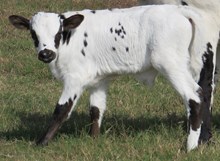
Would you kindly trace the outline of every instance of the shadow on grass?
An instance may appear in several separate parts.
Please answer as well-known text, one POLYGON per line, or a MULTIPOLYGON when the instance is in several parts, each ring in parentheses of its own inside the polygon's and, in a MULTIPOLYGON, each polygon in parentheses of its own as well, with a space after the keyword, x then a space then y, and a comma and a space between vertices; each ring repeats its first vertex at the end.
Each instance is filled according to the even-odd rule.
MULTIPOLYGON (((166 128, 175 128, 180 125, 186 131, 186 121, 185 123, 186 118, 183 116, 178 116, 173 114, 164 118, 154 117, 149 118, 147 117, 136 117, 132 118, 128 115, 123 115, 105 116, 103 121, 101 133, 104 134, 117 136, 125 133, 129 136, 133 136, 137 135, 141 131, 146 131, 150 130, 152 132, 158 133, 158 128, 162 126, 166 128)), ((18 116, 21 121, 20 125, 16 128, 9 131, 0 131, 0 138, 8 140, 20 140, 33 141, 37 140, 46 129, 48 124, 50 121, 52 114, 48 114, 34 113, 33 114, 24 112, 17 112, 18 116)), ((81 113, 73 112, 72 117, 68 121, 63 124, 62 128, 58 131, 58 135, 63 134, 78 138, 84 133, 88 134, 90 126, 90 119, 88 113, 81 113)), ((55 139, 58 136, 56 135, 55 139)))
MULTIPOLYGON (((12 140, 20 140, 33 141, 39 139, 39 138, 47 128, 48 125, 51 120, 52 116, 52 113, 50 114, 32 113, 20 112, 21 111, 17 112, 16 113, 20 119, 21 122, 20 122, 19 126, 11 130, 7 131, 0 131, 0 137, 1 139, 12 140)), ((88 115, 83 114, 79 114, 75 112, 73 112, 72 116, 69 120, 64 123, 62 127, 58 132, 59 133, 71 132, 72 135, 73 133, 75 137, 79 137, 80 136, 80 132, 84 130, 85 128, 86 122, 88 125, 88 115), (80 127, 80 129, 76 128, 74 128, 75 121, 77 123, 77 127, 80 127)))
MULTIPOLYGON (((108 135, 120 136, 121 134, 125 134, 129 136, 134 136, 141 132, 146 131, 150 131, 155 134, 159 133, 158 128, 163 127, 168 129, 180 127, 186 132, 186 116, 179 116, 174 113, 166 117, 161 118, 157 117, 149 117, 145 116, 141 117, 135 117, 133 118, 128 115, 123 115, 105 116, 103 122, 101 132, 108 135)), ((0 138, 8 140, 20 140, 33 141, 37 140, 46 129, 48 124, 50 121, 52 114, 48 114, 34 113, 33 114, 22 112, 17 112, 18 116, 20 117, 21 121, 20 125, 16 128, 9 131, 0 131, 0 138)), ((61 129, 59 129, 58 133, 55 138, 57 138, 57 135, 61 135, 63 134, 78 138, 84 133, 88 134, 90 126, 90 119, 88 113, 81 113, 73 112, 72 117, 67 121, 63 125, 61 129)), ((212 119, 212 124, 215 129, 220 129, 220 123, 219 121, 220 115, 214 115, 212 119)))

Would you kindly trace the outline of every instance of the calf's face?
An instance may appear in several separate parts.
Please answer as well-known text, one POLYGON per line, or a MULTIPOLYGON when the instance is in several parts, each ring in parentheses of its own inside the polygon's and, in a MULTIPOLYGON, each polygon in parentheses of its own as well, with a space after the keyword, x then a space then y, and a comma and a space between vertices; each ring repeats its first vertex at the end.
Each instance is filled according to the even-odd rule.
POLYGON ((56 59, 60 45, 62 42, 61 40, 64 38, 66 33, 70 32, 76 28, 80 25, 84 18, 83 15, 76 14, 68 18, 66 18, 62 15, 53 13, 50 13, 40 12, 36 14, 30 20, 23 17, 22 16, 14 15, 9 16, 9 20, 16 28, 21 29, 26 29, 30 31, 33 40, 38 53, 38 59, 44 62, 45 63, 49 63, 56 59))

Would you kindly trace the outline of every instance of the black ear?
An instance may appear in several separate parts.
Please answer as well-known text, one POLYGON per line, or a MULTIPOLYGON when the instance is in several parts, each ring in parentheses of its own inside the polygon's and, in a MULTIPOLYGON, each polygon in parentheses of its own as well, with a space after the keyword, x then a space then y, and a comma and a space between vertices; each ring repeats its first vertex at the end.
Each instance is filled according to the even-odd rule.
POLYGON ((30 24, 29 20, 21 16, 14 15, 10 15, 12 16, 9 16, 9 20, 11 24, 15 26, 16 28, 21 29, 30 29, 30 24))
POLYGON ((64 19, 63 24, 64 30, 67 31, 73 29, 74 29, 80 25, 84 19, 84 16, 79 14, 75 15, 74 15, 68 18, 64 19))

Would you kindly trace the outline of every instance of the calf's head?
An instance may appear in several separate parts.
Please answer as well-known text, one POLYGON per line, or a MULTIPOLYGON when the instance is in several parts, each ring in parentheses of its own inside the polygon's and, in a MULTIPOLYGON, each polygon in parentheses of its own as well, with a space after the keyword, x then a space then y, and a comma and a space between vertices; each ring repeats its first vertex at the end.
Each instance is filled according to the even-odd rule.
POLYGON ((84 18, 83 15, 77 14, 72 16, 68 18, 66 18, 62 15, 51 13, 40 12, 36 14, 30 19, 30 20, 21 16, 15 15, 13 15, 9 16, 9 21, 10 21, 12 25, 19 29, 26 29, 30 31, 33 40, 38 53, 38 59, 46 63, 49 63, 56 59, 58 53, 58 49, 64 36, 63 36, 65 32, 70 32, 75 29, 80 25, 84 18))

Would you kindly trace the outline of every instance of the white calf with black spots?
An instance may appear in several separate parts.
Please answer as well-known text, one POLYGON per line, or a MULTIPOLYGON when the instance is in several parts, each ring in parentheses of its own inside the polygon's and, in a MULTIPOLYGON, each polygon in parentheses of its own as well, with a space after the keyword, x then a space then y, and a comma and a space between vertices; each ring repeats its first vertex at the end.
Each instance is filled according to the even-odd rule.
POLYGON ((40 12, 36 14, 29 20, 21 16, 13 15, 9 17, 10 22, 17 28, 25 28, 31 31, 37 50, 39 59, 44 62, 49 64, 51 70, 55 77, 63 81, 63 91, 55 109, 53 119, 46 132, 37 143, 40 144, 47 144, 64 121, 68 119, 80 96, 85 89, 90 89, 90 95, 91 135, 95 137, 98 135, 103 115, 106 109, 106 95, 107 87, 111 77, 122 74, 132 74, 138 79, 147 84, 152 84, 158 72, 165 76, 182 97, 189 112, 190 132, 188 138, 188 151, 196 148, 198 144, 202 121, 203 91, 198 82, 202 71, 205 78, 208 77, 212 69, 208 69, 208 65, 214 63, 215 57, 215 50, 217 43, 218 37, 209 36, 203 33, 209 30, 201 25, 205 21, 196 11, 190 8, 164 5, 165 6, 152 6, 136 7, 125 9, 101 10, 94 11, 88 10, 69 12, 61 14, 40 12))

